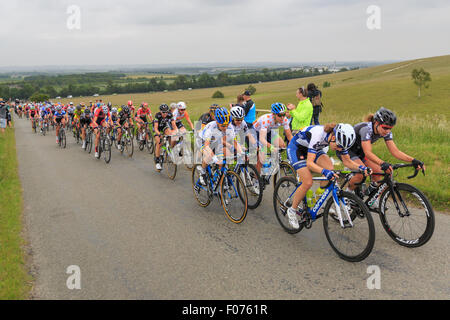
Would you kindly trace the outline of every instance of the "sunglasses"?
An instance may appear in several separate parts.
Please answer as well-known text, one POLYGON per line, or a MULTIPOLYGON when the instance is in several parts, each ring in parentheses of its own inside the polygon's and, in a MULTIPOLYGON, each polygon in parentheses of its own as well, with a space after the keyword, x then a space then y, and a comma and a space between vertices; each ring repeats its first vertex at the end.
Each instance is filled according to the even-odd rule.
POLYGON ((242 119, 236 119, 236 118, 233 120, 241 122, 244 120, 242 119))
POLYGON ((385 130, 390 130, 394 127, 383 125, 381 125, 381 129, 382 128, 385 130))
POLYGON ((229 124, 219 124, 219 127, 224 128, 228 127, 229 124))
POLYGON ((285 117, 286 114, 284 113, 283 113, 276 114, 280 117, 285 117))

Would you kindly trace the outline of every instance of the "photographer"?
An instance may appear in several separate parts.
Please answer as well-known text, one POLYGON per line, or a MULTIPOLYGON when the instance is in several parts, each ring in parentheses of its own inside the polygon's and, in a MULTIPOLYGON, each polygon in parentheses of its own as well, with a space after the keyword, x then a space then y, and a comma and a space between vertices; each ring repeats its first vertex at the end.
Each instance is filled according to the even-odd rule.
POLYGON ((311 125, 319 125, 319 116, 322 111, 322 109, 323 105, 321 101, 322 93, 316 86, 314 83, 310 83, 307 87, 308 95, 309 100, 310 100, 313 107, 313 113, 311 121, 311 125))

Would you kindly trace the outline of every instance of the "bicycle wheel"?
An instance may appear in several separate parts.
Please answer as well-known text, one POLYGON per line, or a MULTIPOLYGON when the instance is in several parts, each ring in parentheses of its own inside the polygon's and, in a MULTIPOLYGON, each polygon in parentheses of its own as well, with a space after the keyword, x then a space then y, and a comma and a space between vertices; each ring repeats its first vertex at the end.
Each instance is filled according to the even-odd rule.
POLYGON ((61 146, 62 148, 66 148, 66 137, 65 130, 61 129, 60 132, 60 136, 61 146))
POLYGON ((46 131, 45 124, 41 129, 41 133, 44 137, 46 135, 46 131))
POLYGON ((183 146, 181 151, 184 164, 187 170, 191 171, 193 169, 194 165, 193 153, 190 147, 191 146, 184 142, 183 141, 183 146))
POLYGON ((106 135, 105 139, 104 137, 103 147, 104 161, 107 163, 109 163, 111 159, 111 149, 112 143, 109 135, 106 135))
POLYGON ((192 184, 194 195, 194 196, 199 204, 199 205, 203 207, 207 207, 210 203, 212 199, 212 196, 209 187, 200 183, 200 178, 201 172, 200 174, 199 166, 196 166, 192 171, 192 184))
POLYGON ((280 164, 279 172, 275 173, 273 181, 275 187, 279 178, 286 176, 291 176, 295 178, 297 177, 296 172, 295 170, 290 163, 286 161, 282 161, 280 164))
POLYGON ((177 165, 174 163, 172 158, 170 154, 166 151, 164 151, 163 154, 163 164, 166 170, 168 177, 172 180, 174 180, 176 175, 177 169, 177 165))
POLYGON ((90 130, 86 135, 86 148, 85 150, 90 154, 92 150, 92 133, 90 130))
POLYGON ((263 195, 262 182, 259 173, 254 165, 249 164, 247 165, 240 166, 239 174, 246 188, 248 200, 248 209, 254 209, 258 207, 262 200, 263 195))
POLYGON ((153 134, 151 130, 148 130, 148 139, 146 143, 147 145, 147 149, 149 154, 153 154, 154 150, 154 141, 153 134))
POLYGON ((132 157, 134 150, 134 145, 133 140, 127 133, 126 136, 122 138, 123 142, 124 142, 123 145, 122 152, 125 147, 127 153, 130 158, 132 157))
MULTIPOLYGON (((298 229, 291 227, 289 223, 289 219, 287 215, 287 211, 292 205, 293 194, 297 186, 297 182, 296 179, 290 176, 286 176, 279 179, 275 187, 273 195, 273 204, 276 217, 278 221, 284 230, 290 234, 294 234, 299 232, 303 229, 304 225, 300 223, 298 229)), ((298 209, 305 210, 303 200, 300 204, 301 208, 298 209)))
POLYGON ((245 186, 242 180, 239 175, 232 171, 227 171, 222 177, 220 184, 220 197, 222 205, 226 215, 230 221, 237 224, 243 222, 247 214, 248 206, 248 200, 245 186))
POLYGON ((340 222, 333 219, 328 219, 331 214, 337 214, 338 211, 332 197, 330 197, 326 204, 323 215, 323 224, 326 237, 330 245, 340 258, 350 262, 358 262, 364 260, 372 251, 375 241, 375 229, 372 217, 367 207, 359 197, 352 193, 342 191, 339 197, 339 207, 341 211, 344 227, 341 226, 340 222), (330 213, 330 208, 333 208, 335 213, 330 213), (347 209, 350 218, 344 213, 347 209), (341 201, 344 199, 346 205, 341 201))
POLYGON ((435 226, 435 218, 433 209, 430 203, 424 194, 412 185, 401 183, 394 184, 395 196, 395 200, 389 187, 384 191, 380 198, 380 219, 383 227, 390 237, 399 244, 406 247, 418 247, 423 245, 430 240, 433 234, 435 226))

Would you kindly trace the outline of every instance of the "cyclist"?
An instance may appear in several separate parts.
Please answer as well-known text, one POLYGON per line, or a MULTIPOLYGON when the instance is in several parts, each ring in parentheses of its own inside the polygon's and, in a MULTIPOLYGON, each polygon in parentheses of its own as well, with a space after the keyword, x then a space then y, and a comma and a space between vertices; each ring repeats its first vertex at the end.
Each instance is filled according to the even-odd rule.
MULTIPOLYGON (((286 146, 282 138, 278 134, 278 127, 283 126, 285 135, 289 142, 292 138, 292 133, 290 129, 288 120, 286 117, 287 108, 284 104, 277 102, 271 105, 271 113, 266 114, 258 118, 253 127, 256 131, 259 147, 264 147, 271 150, 271 152, 275 151, 278 148, 285 148, 286 146), (272 138, 272 131, 274 131, 274 135, 272 138)), ((256 167, 259 173, 261 172, 262 163, 265 161, 265 152, 260 152, 257 161, 256 167)))
POLYGON ((206 185, 206 169, 209 164, 217 163, 220 168, 223 164, 219 158, 223 156, 227 157, 232 155, 231 150, 233 147, 240 156, 242 153, 242 149, 237 142, 235 132, 231 125, 231 115, 225 107, 221 108, 217 108, 214 115, 215 121, 208 123, 199 135, 202 142, 202 146, 200 150, 203 156, 200 171, 200 184, 206 185))
MULTIPOLYGON (((392 172, 392 168, 391 164, 381 159, 372 152, 372 145, 378 140, 383 138, 388 149, 392 156, 400 160, 408 162, 412 162, 415 168, 421 169, 425 169, 424 163, 410 156, 399 150, 393 140, 393 135, 391 131, 395 125, 397 120, 395 113, 388 109, 382 107, 374 114, 369 114, 366 118, 366 122, 359 123, 354 126, 356 134, 356 142, 349 151, 350 156, 352 160, 361 165, 365 165, 369 167, 375 172, 380 173, 383 171, 392 172)), ((361 181, 362 175, 356 175, 349 181, 349 190, 355 190, 355 184, 361 181)), ((379 176, 373 176, 372 180, 378 181, 383 178, 379 176)), ((376 188, 376 183, 373 183, 370 188, 376 188)), ((377 206, 377 200, 372 206, 377 206)), ((369 194, 372 191, 368 190, 369 194)))
POLYGON ((93 128, 95 136, 96 136, 95 143, 95 158, 99 158, 98 146, 100 139, 100 133, 99 126, 106 128, 108 127, 108 124, 112 125, 111 120, 111 118, 108 107, 104 104, 103 106, 96 109, 93 120, 91 123, 91 127, 93 128))
POLYGON ((203 130, 206 125, 211 122, 215 120, 215 112, 218 107, 220 107, 216 104, 212 104, 209 108, 209 112, 204 114, 199 118, 199 122, 201 123, 201 129, 203 130))
POLYGON ((136 117, 135 116, 135 106, 134 108, 133 103, 130 99, 127 103, 127 105, 131 112, 132 118, 136 117))
POLYGON ((191 121, 188 113, 186 110, 186 104, 183 102, 178 102, 177 107, 174 111, 173 116, 174 116, 176 125, 180 132, 186 132, 186 128, 184 126, 182 122, 182 119, 186 119, 186 120, 193 131, 194 127, 191 121))
MULTIPOLYGON (((162 168, 161 163, 162 159, 160 157, 160 151, 162 139, 161 140, 161 135, 170 135, 175 134, 178 132, 173 115, 169 110, 169 106, 167 104, 163 104, 159 106, 160 112, 156 113, 154 122, 155 140, 155 146, 156 168, 159 172, 162 168), (172 125, 173 131, 170 125, 172 125)), ((174 143, 171 138, 170 143, 173 148, 174 143)))
POLYGON ((83 143, 82 146, 83 149, 86 149, 86 130, 88 126, 91 122, 91 113, 90 108, 86 107, 82 113, 81 113, 79 121, 80 122, 81 130, 82 133, 81 134, 83 143))
POLYGON ((147 134, 144 138, 142 134, 144 128, 148 125, 148 123, 153 121, 153 119, 150 108, 148 108, 148 104, 147 103, 143 103, 141 107, 138 110, 136 114, 135 119, 138 129, 138 134, 139 132, 138 139, 140 140, 144 140, 148 141, 148 136, 147 134))
MULTIPOLYGON (((294 228, 298 229, 299 225, 297 217, 297 209, 299 204, 305 196, 308 190, 312 187, 313 181, 312 172, 321 174, 331 181, 339 176, 333 172, 333 164, 329 156, 325 153, 323 149, 328 146, 333 150, 340 153, 344 165, 353 170, 358 170, 365 174, 370 174, 372 170, 351 160, 347 150, 355 143, 356 137, 355 131, 351 125, 341 123, 339 124, 328 124, 324 126, 319 125, 315 126, 309 126, 298 132, 290 142, 287 151, 289 161, 296 171, 302 183, 295 193, 293 199, 292 205, 287 212, 290 226, 294 228)), ((299 213, 303 218, 306 210, 299 213)), ((321 187, 325 186, 328 182, 322 182, 321 187)))
POLYGON ((29 113, 31 121, 32 129, 34 124, 35 125, 36 125, 35 123, 39 115, 38 116, 38 111, 35 106, 36 105, 32 104, 31 105, 29 108, 29 113))
POLYGON ((65 125, 67 121, 67 115, 66 113, 60 105, 59 105, 56 107, 56 111, 53 117, 56 124, 56 142, 58 145, 59 141, 59 133, 60 127, 65 125))
POLYGON ((42 105, 40 108, 40 119, 41 133, 44 129, 45 131, 44 124, 45 120, 48 118, 48 114, 47 109, 45 105, 42 105))
MULTIPOLYGON (((126 130, 129 126, 133 128, 133 122, 131 118, 130 109, 125 105, 123 106, 122 106, 120 111, 118 114, 118 118, 119 126, 117 129, 117 135, 118 133, 117 141, 119 142, 121 141, 122 133, 123 135, 122 127, 126 130)), ((123 147, 119 144, 119 151, 123 147)))
POLYGON ((248 137, 250 144, 256 147, 257 143, 255 137, 251 133, 246 122, 244 120, 245 116, 245 112, 244 108, 239 105, 232 105, 230 112, 232 119, 231 126, 234 130, 236 137, 240 137, 241 144, 244 144, 244 137, 248 137))

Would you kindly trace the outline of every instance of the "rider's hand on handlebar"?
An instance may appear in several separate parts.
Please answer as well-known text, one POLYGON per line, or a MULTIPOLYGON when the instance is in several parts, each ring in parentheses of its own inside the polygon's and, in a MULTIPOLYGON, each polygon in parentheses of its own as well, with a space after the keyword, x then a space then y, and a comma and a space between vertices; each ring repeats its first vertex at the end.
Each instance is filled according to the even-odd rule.
POLYGON ((335 172, 331 170, 323 169, 322 171, 322 175, 324 175, 327 179, 331 181, 335 179, 338 179, 339 177, 335 172))
POLYGON ((390 163, 384 162, 380 165, 380 166, 382 170, 389 174, 392 173, 392 165, 390 163))
POLYGON ((415 159, 414 160, 413 158, 412 163, 416 170, 423 170, 424 172, 425 168, 424 163, 422 161, 415 159))

